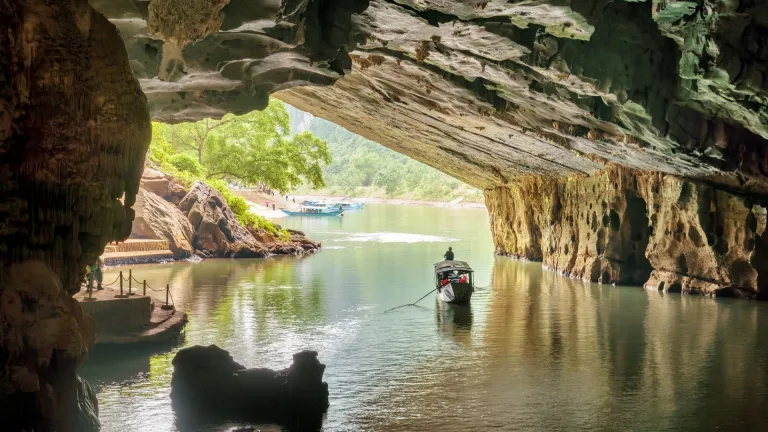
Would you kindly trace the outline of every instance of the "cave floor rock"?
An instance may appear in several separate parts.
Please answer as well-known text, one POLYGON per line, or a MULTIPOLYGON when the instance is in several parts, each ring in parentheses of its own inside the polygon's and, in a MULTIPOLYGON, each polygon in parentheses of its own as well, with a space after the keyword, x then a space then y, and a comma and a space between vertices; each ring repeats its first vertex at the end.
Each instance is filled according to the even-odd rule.
POLYGON ((170 344, 178 341, 188 320, 187 313, 173 308, 161 308, 161 302, 149 296, 145 296, 136 292, 136 288, 142 290, 140 286, 133 289, 134 295, 128 296, 127 284, 124 290, 124 298, 119 297, 120 293, 118 289, 107 287, 102 290, 94 290, 90 296, 86 291, 82 291, 75 296, 86 314, 92 316, 95 322, 96 334, 96 345, 159 344, 170 344))

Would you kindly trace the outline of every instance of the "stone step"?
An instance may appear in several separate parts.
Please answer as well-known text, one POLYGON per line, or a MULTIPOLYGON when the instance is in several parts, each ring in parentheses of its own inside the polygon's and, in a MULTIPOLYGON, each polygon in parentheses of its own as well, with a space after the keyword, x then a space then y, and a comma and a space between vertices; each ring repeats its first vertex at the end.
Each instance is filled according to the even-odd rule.
POLYGON ((167 240, 157 239, 129 239, 124 242, 117 244, 108 244, 105 248, 105 254, 120 252, 158 251, 169 250, 169 245, 167 240))
POLYGON ((120 266, 136 264, 155 263, 165 261, 174 261, 174 254, 169 250, 165 250, 136 251, 130 252, 114 252, 106 253, 102 256, 106 266, 120 266))

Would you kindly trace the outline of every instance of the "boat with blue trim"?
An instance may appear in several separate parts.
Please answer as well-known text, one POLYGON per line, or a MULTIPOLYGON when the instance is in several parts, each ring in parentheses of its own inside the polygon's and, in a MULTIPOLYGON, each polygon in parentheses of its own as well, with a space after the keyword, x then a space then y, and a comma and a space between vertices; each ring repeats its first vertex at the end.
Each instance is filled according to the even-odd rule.
POLYGON ((341 215, 344 211, 344 209, 336 208, 325 206, 320 206, 302 205, 298 211, 294 211, 285 209, 280 209, 286 214, 292 216, 337 216, 341 215))

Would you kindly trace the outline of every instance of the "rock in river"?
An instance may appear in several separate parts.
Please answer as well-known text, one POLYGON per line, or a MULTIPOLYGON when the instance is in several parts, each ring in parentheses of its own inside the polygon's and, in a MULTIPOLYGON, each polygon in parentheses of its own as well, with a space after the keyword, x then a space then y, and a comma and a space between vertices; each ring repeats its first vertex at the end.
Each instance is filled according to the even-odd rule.
POLYGON ((321 380, 326 366, 317 360, 317 351, 304 351, 294 354, 292 364, 289 368, 277 371, 265 368, 249 369, 233 360, 229 353, 215 345, 205 346, 198 345, 180 350, 173 360, 174 371, 171 383, 171 396, 173 405, 179 419, 184 422, 236 420, 268 422, 283 424, 294 424, 300 421, 303 426, 310 424, 320 425, 323 413, 328 409, 328 385, 321 380))
POLYGON ((254 258, 266 257, 269 252, 249 231, 240 224, 220 193, 199 181, 193 184, 191 189, 178 206, 188 219, 197 233, 193 246, 203 255, 214 257, 254 258))

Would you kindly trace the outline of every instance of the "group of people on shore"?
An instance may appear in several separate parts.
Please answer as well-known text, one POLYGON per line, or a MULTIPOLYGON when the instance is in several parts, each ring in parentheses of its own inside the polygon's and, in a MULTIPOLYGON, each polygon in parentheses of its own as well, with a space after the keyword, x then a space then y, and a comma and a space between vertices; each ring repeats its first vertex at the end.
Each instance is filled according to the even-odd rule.
MULTIPOLYGON (((272 201, 271 204, 272 210, 275 211, 276 209, 276 202, 272 201)), ((268 200, 265 201, 265 206, 268 210, 270 207, 270 201, 268 200)), ((286 201, 290 201, 288 195, 286 195, 285 198, 286 201)), ((294 197, 293 199, 293 203, 296 203, 296 201, 294 197)), ((274 192, 270 193, 274 196, 274 192)))

